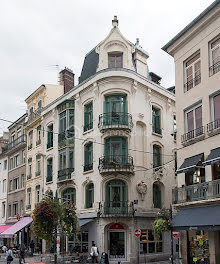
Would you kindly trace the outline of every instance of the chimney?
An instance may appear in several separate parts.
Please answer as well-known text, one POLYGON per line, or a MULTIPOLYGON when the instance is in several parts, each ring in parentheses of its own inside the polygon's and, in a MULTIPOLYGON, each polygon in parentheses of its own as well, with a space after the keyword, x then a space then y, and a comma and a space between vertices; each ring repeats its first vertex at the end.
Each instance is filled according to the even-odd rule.
POLYGON ((112 20, 112 23, 113 27, 118 27, 118 21, 117 16, 114 16, 114 20, 112 20))
POLYGON ((63 85, 64 87, 64 94, 71 90, 74 86, 74 74, 72 70, 66 67, 64 68, 66 69, 64 69, 59 73, 60 77, 60 85, 63 85))

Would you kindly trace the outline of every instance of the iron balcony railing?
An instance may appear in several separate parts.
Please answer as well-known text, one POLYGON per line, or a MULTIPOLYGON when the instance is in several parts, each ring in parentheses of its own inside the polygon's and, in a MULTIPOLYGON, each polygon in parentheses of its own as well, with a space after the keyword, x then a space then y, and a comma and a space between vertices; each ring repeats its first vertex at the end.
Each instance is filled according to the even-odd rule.
POLYGON ((118 171, 124 171, 122 172, 132 173, 134 172, 133 157, 132 157, 128 155, 106 155, 99 158, 99 172, 102 173, 118 171))
POLYGON ((125 201, 111 201, 107 202, 100 202, 99 205, 99 215, 104 217, 107 216, 134 216, 135 211, 133 202, 125 201))
POLYGON ((194 78, 190 80, 184 84, 185 91, 187 91, 191 89, 197 85, 201 82, 201 74, 198 75, 194 77, 196 78, 194 78))
POLYGON ((84 167, 84 172, 88 171, 93 170, 93 163, 89 164, 85 164, 84 167))
POLYGON ((74 170, 74 168, 67 168, 65 169, 59 170, 58 173, 58 181, 61 181, 71 179, 71 174, 74 170))
POLYGON ((99 122, 98 126, 101 132, 102 130, 102 132, 106 129, 111 129, 115 128, 120 129, 127 129, 130 131, 131 131, 133 127, 132 116, 131 114, 122 112, 113 112, 109 113, 104 113, 100 115, 99 116, 99 122))
POLYGON ((220 58, 219 56, 219 61, 214 64, 211 66, 210 65, 209 71, 211 77, 213 75, 220 71, 220 58))
POLYGON ((68 130, 67 130, 63 132, 61 132, 58 136, 58 145, 59 147, 63 147, 65 146, 74 144, 74 129, 70 129, 68 130))
POLYGON ((215 130, 220 128, 220 119, 218 119, 214 121, 209 123, 208 125, 207 123, 207 132, 210 133, 214 131, 215 131, 215 130))
POLYGON ((4 147, 4 151, 8 151, 14 148, 15 148, 20 145, 24 143, 26 143, 26 135, 22 135, 13 141, 7 144, 5 148, 4 147))
POLYGON ((201 127, 200 127, 194 130, 190 131, 186 133, 181 136, 181 142, 184 143, 189 142, 187 141, 193 140, 193 139, 198 137, 202 135, 204 135, 205 131, 204 126, 203 126, 201 127))
POLYGON ((27 122, 28 124, 35 120, 36 119, 41 116, 41 113, 43 108, 41 107, 42 108, 38 108, 35 112, 31 113, 28 117, 28 121, 27 122))
POLYGON ((216 198, 220 198, 220 179, 212 181, 196 184, 173 189, 172 194, 173 203, 176 204, 188 202, 198 201, 212 199, 216 198))
POLYGON ((85 132, 93 128, 93 122, 89 123, 85 125, 84 126, 84 132, 85 132))

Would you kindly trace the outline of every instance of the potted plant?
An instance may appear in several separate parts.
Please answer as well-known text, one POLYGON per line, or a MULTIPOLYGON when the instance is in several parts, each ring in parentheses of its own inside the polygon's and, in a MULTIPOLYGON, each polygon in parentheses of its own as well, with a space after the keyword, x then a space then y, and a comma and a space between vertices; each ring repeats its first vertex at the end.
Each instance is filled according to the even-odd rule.
POLYGON ((162 233, 163 233, 170 230, 170 216, 169 211, 165 209, 162 209, 157 213, 155 221, 153 223, 153 228, 155 237, 157 240, 161 237, 162 233))

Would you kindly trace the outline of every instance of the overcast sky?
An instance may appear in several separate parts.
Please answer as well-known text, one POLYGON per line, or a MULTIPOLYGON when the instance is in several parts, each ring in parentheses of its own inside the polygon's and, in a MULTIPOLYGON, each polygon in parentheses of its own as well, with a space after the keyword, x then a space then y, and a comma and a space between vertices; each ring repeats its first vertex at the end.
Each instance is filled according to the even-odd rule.
MULTIPOLYGON (((42 0, 1 0, 0 31, 0 81, 1 85, 0 102, 0 118, 14 121, 26 111, 25 99, 43 83, 57 83, 58 77, 58 69, 53 65, 59 65, 59 71, 66 66, 74 71, 76 85, 81 71, 85 54, 93 48, 106 37, 112 27, 112 20, 114 15, 118 16, 120 30, 127 39, 134 43, 137 37, 140 39, 140 44, 150 55, 148 61, 149 69, 162 77, 162 86, 167 87, 174 85, 174 66, 173 59, 160 48, 165 44, 215 0, 135 0, 42 0)), ((0 121, 0 136, 9 124, 4 122, 0 121)))

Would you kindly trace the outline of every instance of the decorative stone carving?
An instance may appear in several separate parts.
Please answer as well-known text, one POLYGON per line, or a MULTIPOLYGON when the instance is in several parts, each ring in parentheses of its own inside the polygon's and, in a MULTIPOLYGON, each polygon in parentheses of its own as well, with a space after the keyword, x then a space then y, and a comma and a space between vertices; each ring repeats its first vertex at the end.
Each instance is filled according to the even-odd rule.
POLYGON ((167 172, 166 168, 164 167, 166 166, 163 166, 158 169, 159 170, 154 170, 153 173, 154 179, 157 181, 161 181, 161 180, 163 177, 167 172))
POLYGON ((141 199, 143 202, 144 198, 144 197, 147 191, 147 185, 144 181, 140 181, 142 182, 138 183, 136 187, 138 192, 141 196, 141 199))
POLYGON ((132 94, 135 94, 137 90, 137 86, 138 84, 136 80, 134 80, 132 87, 132 94))
POLYGON ((141 120, 142 119, 144 118, 144 114, 143 113, 139 113, 138 116, 141 120))

